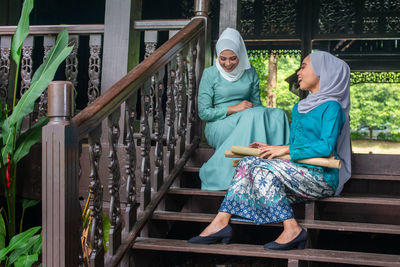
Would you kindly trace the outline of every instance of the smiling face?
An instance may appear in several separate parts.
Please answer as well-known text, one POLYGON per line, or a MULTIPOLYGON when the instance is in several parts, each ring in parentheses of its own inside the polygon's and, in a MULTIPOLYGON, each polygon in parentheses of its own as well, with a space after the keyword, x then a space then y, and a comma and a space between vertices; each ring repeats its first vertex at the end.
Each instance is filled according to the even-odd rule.
POLYGON ((227 72, 230 72, 234 70, 237 66, 239 62, 239 60, 236 54, 231 50, 223 50, 220 54, 218 58, 219 63, 223 69, 227 72))
POLYGON ((318 92, 319 88, 319 80, 315 74, 311 63, 310 56, 307 56, 303 61, 300 69, 297 73, 300 89, 311 91, 309 92, 314 93, 318 92))

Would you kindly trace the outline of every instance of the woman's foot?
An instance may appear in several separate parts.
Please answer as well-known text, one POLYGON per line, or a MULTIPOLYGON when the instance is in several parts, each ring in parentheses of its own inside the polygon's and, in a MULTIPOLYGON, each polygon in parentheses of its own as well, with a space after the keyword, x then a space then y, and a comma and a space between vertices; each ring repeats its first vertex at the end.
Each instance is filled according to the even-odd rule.
POLYGON ((214 220, 198 235, 203 237, 205 236, 208 236, 218 232, 219 231, 228 225, 228 223, 226 223, 214 220))
POLYGON ((203 236, 196 236, 188 240, 189 243, 198 244, 212 244, 220 242, 227 244, 230 242, 232 235, 232 229, 230 225, 228 224, 223 228, 215 233, 209 235, 203 236))
POLYGON ((302 227, 300 233, 296 236, 291 241, 284 243, 280 243, 276 242, 279 238, 279 236, 277 240, 267 243, 264 245, 264 249, 275 250, 288 250, 297 248, 298 249, 304 249, 308 236, 308 234, 302 227))
POLYGON ((288 243, 293 240, 299 235, 302 230, 302 229, 298 224, 297 227, 290 228, 288 229, 284 229, 284 230, 281 234, 275 241, 276 243, 280 244, 284 244, 288 243))

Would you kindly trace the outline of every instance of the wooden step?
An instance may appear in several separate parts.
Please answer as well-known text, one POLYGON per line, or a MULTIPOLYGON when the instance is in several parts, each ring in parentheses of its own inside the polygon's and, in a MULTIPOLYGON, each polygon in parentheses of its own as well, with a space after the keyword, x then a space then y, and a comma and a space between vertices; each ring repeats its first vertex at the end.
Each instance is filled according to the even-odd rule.
MULTIPOLYGON (((335 231, 348 231, 357 232, 374 233, 391 234, 400 235, 400 225, 380 224, 361 223, 347 222, 337 221, 315 220, 297 220, 303 227, 310 229, 332 230, 335 231)), ((152 219, 157 220, 177 221, 198 222, 211 222, 215 215, 216 214, 202 213, 192 213, 180 212, 162 211, 158 211, 153 214, 152 219)), ((232 220, 231 222, 232 224, 255 225, 254 223, 243 221, 232 220)), ((274 224, 268 224, 268 226, 282 226, 282 223, 276 223, 274 224)))
MULTIPOLYGON (((366 174, 352 174, 351 179, 360 180, 367 180, 386 181, 399 181, 400 183, 400 175, 390 175, 366 174)), ((200 167, 196 166, 185 166, 184 168, 184 172, 193 173, 198 173, 200 169, 200 167)))
POLYGON ((347 264, 374 266, 400 266, 400 255, 381 254, 360 252, 338 251, 330 250, 310 249, 282 251, 266 250, 260 245, 236 244, 219 244, 205 245, 191 244, 184 240, 148 238, 138 238, 133 245, 133 249, 140 250, 166 251, 196 253, 226 255, 252 257, 269 258, 276 258, 292 260, 298 260, 347 264))
MULTIPOLYGON (((396 196, 388 197, 384 196, 368 195, 343 195, 345 196, 332 197, 316 200, 319 202, 324 202, 347 203, 360 204, 381 205, 400 206, 400 197, 394 197, 396 196)), ((226 191, 211 191, 203 190, 195 188, 172 188, 168 190, 168 194, 174 195, 195 196, 204 196, 221 197, 225 196, 226 191)))

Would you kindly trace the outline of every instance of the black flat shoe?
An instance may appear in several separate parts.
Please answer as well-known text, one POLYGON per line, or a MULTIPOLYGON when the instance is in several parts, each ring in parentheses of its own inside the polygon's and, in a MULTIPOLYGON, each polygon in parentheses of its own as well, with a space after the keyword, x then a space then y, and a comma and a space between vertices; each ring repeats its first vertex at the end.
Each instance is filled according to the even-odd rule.
POLYGON ((189 243, 198 244, 212 244, 220 242, 227 244, 229 243, 232 236, 232 229, 230 225, 228 223, 228 225, 219 231, 211 235, 207 236, 196 236, 188 240, 189 243))
POLYGON ((298 235, 298 236, 288 243, 282 244, 277 243, 274 241, 267 243, 264 245, 264 249, 269 250, 288 250, 296 248, 299 249, 304 249, 308 237, 308 233, 303 229, 302 230, 298 235))

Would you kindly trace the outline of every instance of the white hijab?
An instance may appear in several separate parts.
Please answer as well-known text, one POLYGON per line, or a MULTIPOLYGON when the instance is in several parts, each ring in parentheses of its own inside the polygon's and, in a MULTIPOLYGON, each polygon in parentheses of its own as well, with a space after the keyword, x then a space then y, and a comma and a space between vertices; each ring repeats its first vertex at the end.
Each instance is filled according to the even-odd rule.
POLYGON ((216 50, 218 57, 222 51, 227 50, 232 50, 237 56, 239 60, 238 64, 235 69, 230 72, 226 72, 220 64, 217 58, 216 66, 222 76, 227 80, 231 82, 238 80, 243 74, 245 70, 250 68, 251 66, 249 61, 245 44, 240 34, 237 30, 230 28, 226 28, 222 33, 219 38, 216 44, 216 50))
POLYGON ((299 102, 298 109, 299 113, 306 113, 325 102, 333 100, 341 104, 344 111, 346 120, 339 137, 337 141, 337 151, 339 159, 342 161, 342 166, 339 172, 339 184, 337 189, 335 195, 339 195, 343 188, 343 186, 351 176, 351 160, 350 137, 349 117, 350 103, 350 68, 344 61, 326 52, 320 51, 310 54, 310 59, 314 72, 319 79, 319 91, 316 93, 310 94, 304 99, 299 102))

